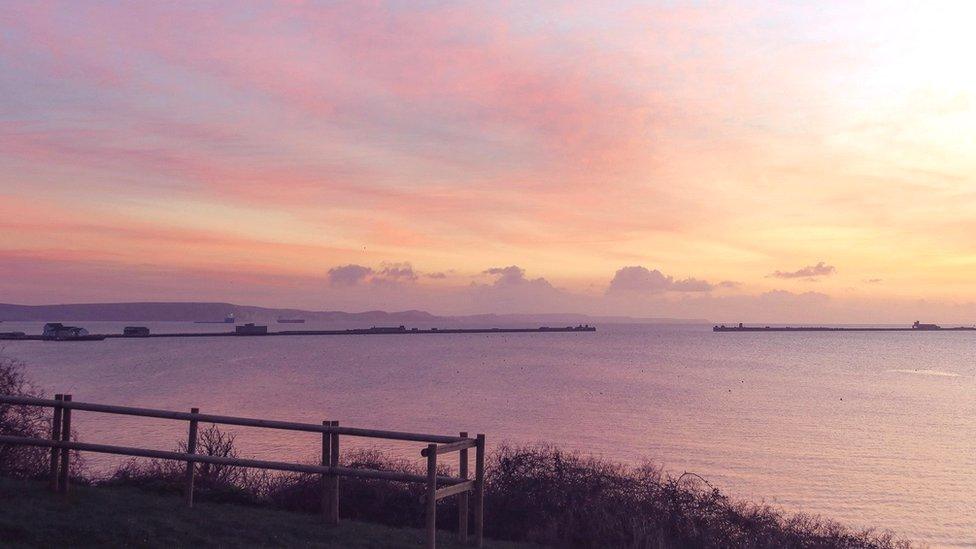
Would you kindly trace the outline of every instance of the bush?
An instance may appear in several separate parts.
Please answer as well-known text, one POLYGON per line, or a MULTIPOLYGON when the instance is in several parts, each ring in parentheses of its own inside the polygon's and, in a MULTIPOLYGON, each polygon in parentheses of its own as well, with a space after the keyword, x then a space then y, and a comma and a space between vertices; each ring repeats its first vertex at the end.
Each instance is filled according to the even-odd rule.
MULTIPOLYGON (((423 506, 420 502, 425 492, 425 486, 418 484, 349 477, 342 477, 340 481, 340 507, 342 517, 354 520, 366 520, 399 527, 423 525, 423 506)), ((283 509, 308 512, 321 511, 322 488, 320 475, 305 474, 299 475, 286 474, 277 476, 267 485, 266 496, 270 504, 283 509)), ((392 471, 422 475, 427 473, 406 460, 387 457, 375 450, 361 449, 352 451, 342 456, 339 464, 346 467, 392 471)), ((442 475, 448 472, 446 468, 440 468, 442 475)))
POLYGON ((486 502, 486 532, 493 537, 531 541, 560 547, 707 548, 715 547, 870 548, 884 549, 911 546, 908 542, 895 540, 889 533, 855 532, 832 521, 801 515, 787 516, 769 506, 735 502, 696 475, 667 476, 652 466, 630 467, 545 446, 516 448, 503 446, 492 456, 487 473, 486 502))
MULTIPOLYGON (((831 521, 804 515, 787 516, 770 506, 735 502, 693 473, 672 477, 649 465, 630 467, 548 446, 513 447, 504 446, 495 451, 486 464, 485 520, 487 537, 531 542, 560 547, 702 548, 723 547, 859 548, 885 549, 911 546, 906 542, 894 540, 889 533, 856 532, 831 521)), ((423 485, 345 478, 341 482, 342 517, 400 526, 423 527, 423 485)), ((264 499, 274 506, 296 511, 315 512, 320 510, 321 488, 317 475, 286 475, 269 484, 264 499)), ((369 450, 350 452, 341 462, 347 466, 423 474, 419 466, 369 450)), ((438 527, 455 528, 457 518, 457 498, 449 498, 438 503, 438 527)))
MULTIPOLYGON (((42 478, 48 474, 50 450, 42 447, 0 444, 0 476, 20 478, 42 478)), ((35 407, 0 404, 0 434, 36 438, 46 438, 50 436, 51 425, 44 408, 35 407)), ((43 398, 43 393, 24 378, 22 363, 0 354, 0 394, 43 398)))
MULTIPOLYGON (((563 547, 700 548, 729 547, 771 548, 775 547, 892 549, 911 546, 887 533, 856 532, 834 522, 804 515, 787 516, 772 507, 734 501, 693 473, 671 478, 652 466, 630 467, 548 446, 502 447, 492 454, 486 465, 485 522, 486 536, 563 547)), ((346 519, 369 521, 400 527, 424 526, 423 485, 346 477, 341 479, 341 515, 346 519)), ((246 501, 293 511, 321 512, 321 476, 308 474, 265 474, 258 483, 252 475, 220 475, 204 483, 237 493, 246 501)), ((342 465, 423 475, 421 467, 403 459, 391 458, 373 450, 355 450, 343 455, 342 465)), ((159 473, 143 469, 140 483, 153 485, 155 475, 169 479, 172 489, 179 490, 183 464, 157 464, 159 473)), ((457 497, 438 502, 438 527, 454 529, 457 519, 457 497)), ((220 434, 217 446, 224 455, 235 455, 232 437, 220 434)), ((114 480, 131 483, 131 472, 120 471, 114 480)), ((450 474, 448 467, 440 466, 440 474, 450 474)), ((201 497, 214 498, 215 491, 201 497)))
MULTIPOLYGON (((238 467, 206 463, 200 463, 195 465, 194 494, 197 499, 217 502, 246 504, 257 504, 263 491, 262 486, 268 475, 261 471, 238 467)), ((123 463, 110 477, 98 484, 110 486, 130 486, 158 493, 181 493, 184 487, 186 464, 180 461, 131 458, 123 463)), ((234 446, 235 436, 221 430, 215 425, 210 425, 199 432, 196 453, 204 455, 237 458, 238 454, 234 446)), ((179 442, 176 451, 186 452, 186 442, 179 442)))

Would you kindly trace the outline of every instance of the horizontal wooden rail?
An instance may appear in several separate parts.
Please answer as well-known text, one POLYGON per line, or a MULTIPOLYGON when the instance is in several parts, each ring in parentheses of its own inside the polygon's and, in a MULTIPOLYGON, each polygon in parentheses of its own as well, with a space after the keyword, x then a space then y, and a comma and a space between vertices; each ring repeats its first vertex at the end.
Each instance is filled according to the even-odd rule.
POLYGON ((455 495, 475 490, 475 480, 470 480, 468 481, 462 481, 447 487, 435 490, 435 500, 438 500, 455 495))
POLYGON ((85 411, 189 421, 194 420, 199 422, 265 428, 322 433, 333 433, 343 435, 396 440, 445 444, 467 440, 460 437, 335 426, 228 416, 205 414, 195 414, 184 412, 79 402, 67 402, 29 397, 0 395, 0 404, 23 405, 81 410, 85 411))
MULTIPOLYGON (((477 444, 476 439, 466 439, 455 442, 436 445, 436 454, 439 455, 452 452, 459 451, 470 448, 474 448, 477 444)), ((428 456, 428 448, 421 449, 421 456, 426 457, 428 456)))
MULTIPOLYGON (((427 483, 427 476, 381 470, 326 466, 206 455, 99 444, 67 441, 57 442, 47 439, 0 435, 0 443, 57 448, 102 453, 210 464, 286 471, 316 474, 335 474, 343 476, 400 482, 427 483)), ((463 479, 445 476, 438 476, 438 482, 451 485, 463 483, 463 479)))

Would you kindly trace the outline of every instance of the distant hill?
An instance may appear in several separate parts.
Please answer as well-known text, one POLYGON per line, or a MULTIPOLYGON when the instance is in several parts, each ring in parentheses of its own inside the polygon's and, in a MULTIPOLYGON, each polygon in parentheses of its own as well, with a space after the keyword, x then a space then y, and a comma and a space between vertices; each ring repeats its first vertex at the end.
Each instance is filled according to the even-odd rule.
POLYGON ((371 311, 355 313, 336 311, 306 311, 295 309, 276 309, 216 302, 146 302, 142 303, 105 303, 48 305, 36 306, 0 304, 0 320, 33 321, 80 320, 103 321, 217 321, 232 313, 240 320, 269 319, 284 317, 323 321, 381 321, 398 322, 435 320, 435 316, 423 311, 407 311, 397 312, 371 311))
POLYGON ((452 316, 437 316, 425 311, 413 310, 390 312, 377 310, 361 312, 321 311, 269 308, 218 302, 135 302, 44 305, 37 306, 9 304, 0 304, 0 320, 22 321, 218 321, 231 314, 241 321, 272 321, 278 318, 302 318, 310 321, 344 323, 364 323, 391 324, 441 322, 488 325, 521 324, 548 324, 643 323, 708 323, 703 319, 644 318, 605 316, 592 316, 580 314, 491 314, 452 316))
POLYGON ((486 324, 509 323, 550 323, 554 325, 571 324, 594 324, 599 323, 622 324, 709 324, 709 319, 691 319, 660 317, 601 316, 572 313, 544 313, 542 314, 483 314, 446 317, 458 322, 486 324))

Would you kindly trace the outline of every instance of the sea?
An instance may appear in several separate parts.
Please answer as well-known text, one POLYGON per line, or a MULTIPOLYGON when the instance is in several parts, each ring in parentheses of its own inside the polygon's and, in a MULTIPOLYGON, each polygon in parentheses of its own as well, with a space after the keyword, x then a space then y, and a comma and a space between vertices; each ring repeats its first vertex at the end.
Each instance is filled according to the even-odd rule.
MULTIPOLYGON (((788 513, 818 514, 858 528, 884 529, 933 547, 976 547, 976 332, 831 332, 713 333, 709 325, 605 324, 595 332, 114 339, 97 342, 0 341, 4 354, 22 362, 27 376, 47 394, 71 393, 73 400, 221 414, 310 422, 334 420, 348 426, 442 434, 485 433, 489 446, 546 444, 629 464, 654 464, 673 474, 694 472, 733 498, 772 505, 788 513)), ((81 441, 171 450, 186 437, 186 423, 78 411, 72 421, 81 441)), ((315 434, 232 427, 242 456, 280 460, 316 460, 320 442, 315 434)), ((119 333, 125 325, 145 325, 155 332, 230 331, 234 327, 221 324, 74 322, 94 333, 119 333)), ((377 448, 421 463, 420 444, 343 437, 343 448, 377 448)), ((88 455, 88 467, 106 474, 120 458, 88 455)), ((41 332, 41 323, 4 322, 0 331, 41 332)), ((303 325, 274 325, 273 330, 331 329, 337 326, 311 323, 303 325)))

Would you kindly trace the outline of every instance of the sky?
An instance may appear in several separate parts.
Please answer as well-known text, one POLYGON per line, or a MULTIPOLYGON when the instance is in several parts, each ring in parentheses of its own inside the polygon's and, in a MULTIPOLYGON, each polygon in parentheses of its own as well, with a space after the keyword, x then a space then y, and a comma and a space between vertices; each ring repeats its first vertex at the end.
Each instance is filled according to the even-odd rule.
POLYGON ((114 301, 216 301, 320 309, 423 309, 442 314, 554 312, 704 318, 716 321, 909 322, 916 319, 976 323, 976 71, 971 70, 976 4, 969 2, 650 1, 646 2, 235 1, 155 2, 8 0, 0 4, 0 302, 31 304, 114 301))

